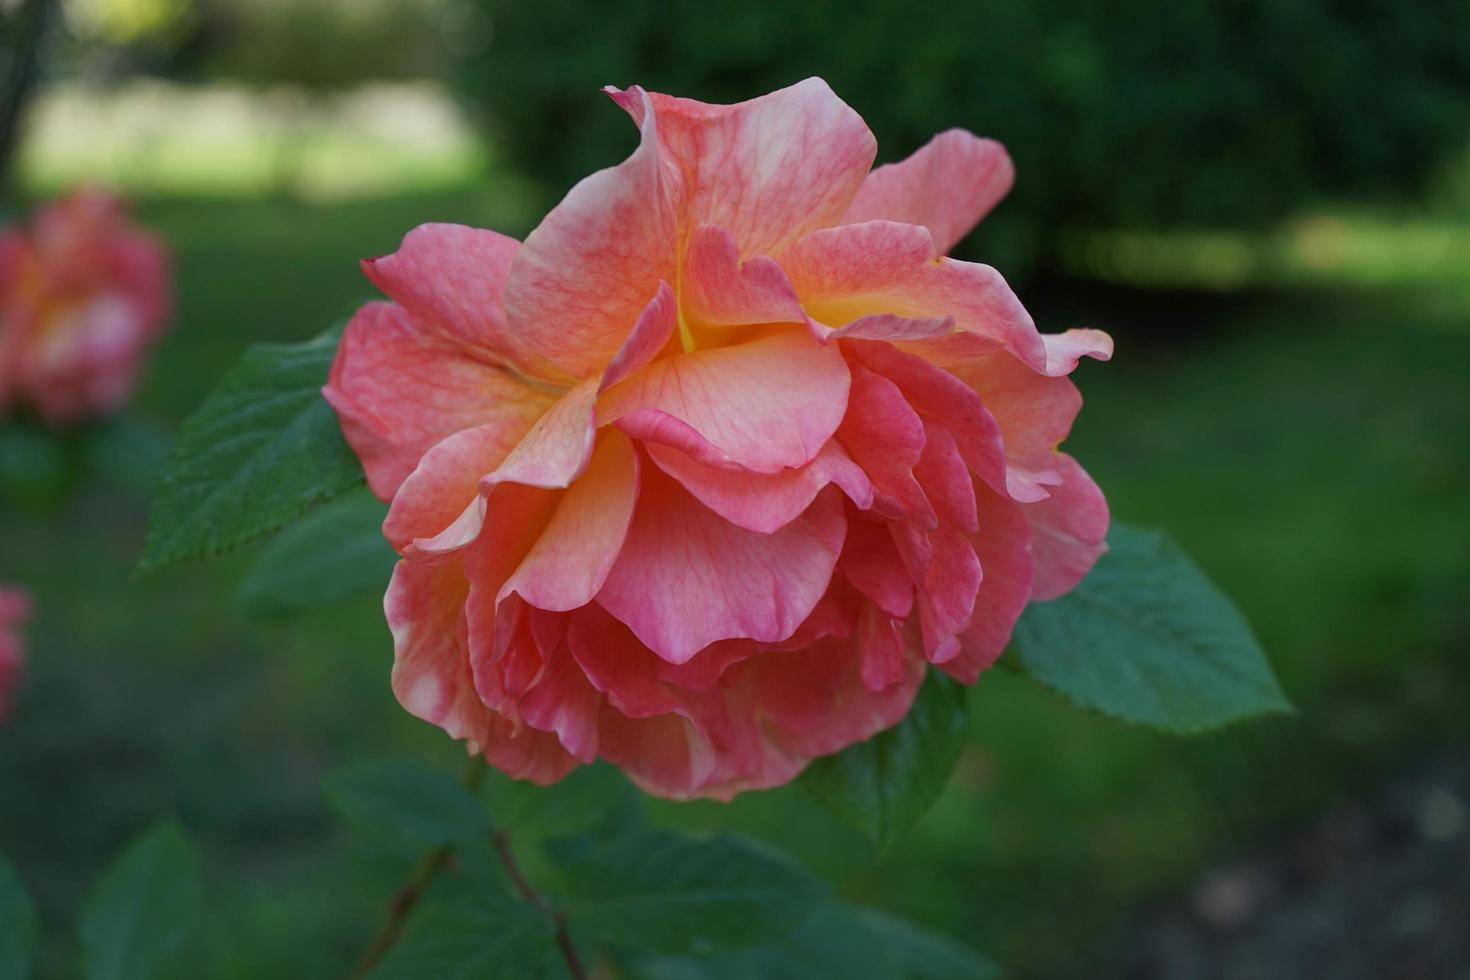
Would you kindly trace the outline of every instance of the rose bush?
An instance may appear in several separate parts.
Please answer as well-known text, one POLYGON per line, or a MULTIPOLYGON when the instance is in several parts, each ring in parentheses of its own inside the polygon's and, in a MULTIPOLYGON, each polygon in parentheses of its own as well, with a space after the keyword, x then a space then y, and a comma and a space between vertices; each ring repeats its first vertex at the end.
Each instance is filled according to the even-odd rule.
POLYGON ((1090 329, 1043 336, 997 271, 944 255, 1010 189, 1013 168, 1001 145, 958 130, 943 133, 905 161, 871 170, 876 142, 860 117, 816 78, 738 105, 718 106, 631 89, 607 91, 640 128, 641 143, 625 162, 582 180, 523 243, 491 231, 439 223, 411 230, 396 253, 363 263, 367 276, 393 300, 362 306, 344 332, 325 391, 376 495, 392 503, 383 531, 401 556, 384 602, 395 645, 393 688, 402 703, 514 776, 547 783, 600 756, 657 795, 721 797, 787 782, 811 761, 899 722, 930 666, 969 684, 999 656, 1025 603, 1070 591, 1103 552, 1109 514, 1102 494, 1074 459, 1058 451, 1082 402, 1068 375, 1081 356, 1110 357, 1110 338, 1090 329))
POLYGON ((28 593, 16 587, 0 584, 0 722, 8 716, 22 672, 24 651, 20 628, 31 614, 31 602, 28 593))
POLYGON ((15 227, 0 233, 0 411, 14 403, 26 404, 50 424, 65 424, 113 410, 128 398, 144 357, 166 321, 170 306, 167 262, 163 248, 151 235, 130 223, 119 200, 95 190, 83 189, 40 209, 27 228, 15 227))

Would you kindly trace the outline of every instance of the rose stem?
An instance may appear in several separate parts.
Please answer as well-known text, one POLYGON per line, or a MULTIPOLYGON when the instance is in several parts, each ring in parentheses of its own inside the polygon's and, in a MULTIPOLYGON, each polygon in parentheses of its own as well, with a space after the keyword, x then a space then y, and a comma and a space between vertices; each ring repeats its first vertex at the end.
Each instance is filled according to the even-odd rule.
POLYGON ((524 898, 551 918, 556 928, 557 943, 570 974, 576 980, 587 980, 587 974, 581 963, 566 927, 565 915, 555 911, 535 889, 526 878, 515 861, 510 849, 508 835, 501 831, 493 833, 494 847, 514 885, 524 898))
MULTIPOLYGON (((450 845, 442 845, 425 853, 418 862, 408 879, 391 900, 383 923, 369 945, 353 973, 354 977, 366 976, 401 937, 410 914, 424 891, 435 876, 447 866, 454 852, 450 845)), ((478 757, 472 757, 462 781, 467 790, 475 792, 483 781, 486 768, 478 757)))

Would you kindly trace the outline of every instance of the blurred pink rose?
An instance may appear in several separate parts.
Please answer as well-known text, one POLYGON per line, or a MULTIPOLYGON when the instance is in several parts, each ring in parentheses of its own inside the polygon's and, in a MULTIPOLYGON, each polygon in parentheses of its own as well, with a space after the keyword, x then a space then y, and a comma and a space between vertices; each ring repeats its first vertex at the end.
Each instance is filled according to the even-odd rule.
POLYGON ((395 301, 365 305, 348 325, 325 391, 377 494, 392 504, 383 531, 401 554, 385 603, 397 653, 392 682, 401 702, 515 776, 547 783, 600 756, 658 795, 719 797, 787 782, 812 758, 841 749, 901 720, 930 664, 969 684, 999 655, 1025 602, 1066 593, 1103 552, 1108 506, 1081 466, 1057 450, 1081 404, 1067 375, 1081 356, 1109 357, 1110 338, 1090 329, 1044 337, 994 268, 942 257, 1010 188, 1013 168, 1001 145, 957 130, 943 133, 907 160, 870 171, 876 143, 860 117, 817 79, 735 106, 714 106, 633 89, 608 91, 641 128, 641 144, 625 162, 582 180, 523 243, 492 232, 446 224, 417 227, 394 254, 364 263, 366 275, 395 301))
POLYGON ((0 411, 12 403, 25 403, 51 424, 62 424, 105 413, 120 406, 130 393, 144 357, 165 322, 169 309, 167 261, 161 244, 129 221, 119 200, 95 190, 84 189, 38 210, 28 227, 0 231, 0 411))
POLYGON ((24 590, 0 584, 0 723, 8 716, 15 692, 19 685, 23 663, 23 644, 19 628, 30 617, 31 605, 29 596, 24 590))

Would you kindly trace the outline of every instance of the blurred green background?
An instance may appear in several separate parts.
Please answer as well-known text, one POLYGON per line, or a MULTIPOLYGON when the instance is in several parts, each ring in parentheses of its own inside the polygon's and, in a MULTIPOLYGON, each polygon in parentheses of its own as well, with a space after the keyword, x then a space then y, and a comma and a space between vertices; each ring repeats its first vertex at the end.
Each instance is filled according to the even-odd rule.
MULTIPOLYGON (((523 235, 576 177, 622 159, 635 132, 596 87, 632 83, 712 101, 735 100, 819 73, 872 124, 883 161, 903 157, 935 131, 956 124, 1005 140, 1018 164, 1017 191, 959 250, 1006 272, 1045 330, 1098 325, 1117 338, 1116 360, 1078 372, 1087 404, 1070 443, 1125 520, 1166 529, 1235 597, 1257 629, 1300 713, 1190 740, 1170 738, 1081 713, 1002 669, 973 689, 973 741, 943 801, 908 839, 881 855, 791 788, 730 804, 656 805, 656 818, 674 825, 743 827, 797 854, 856 898, 938 926, 1029 977, 1190 976, 1139 958, 1156 911, 1176 908, 1209 926, 1211 875, 1241 859, 1264 861, 1313 822, 1470 742, 1470 458, 1470 6, 1460 2, 986 3, 952 8, 819 0, 794 8, 726 3, 444 0, 75 0, 53 34, 16 157, 20 191, 32 200, 88 178, 122 189, 175 252, 179 309, 129 418, 55 441, 14 425, 0 437, 0 580, 23 582, 37 594, 27 686, 0 740, 0 842, 42 905, 47 976, 70 976, 73 913, 91 879, 123 841, 161 814, 177 814, 205 846, 208 923, 189 962, 192 977, 335 976, 350 962, 407 862, 342 839, 317 792, 320 775, 349 759, 397 752, 457 767, 455 746, 396 707, 386 684, 392 646, 373 597, 286 623, 249 618, 233 594, 250 556, 134 578, 152 476, 171 432, 250 342, 308 338, 371 294, 356 260, 389 251, 415 223, 453 220, 523 235)), ((1269 924, 1273 904, 1260 895, 1215 938, 1238 944, 1269 924)), ((1470 866, 1466 834, 1455 831, 1442 858, 1470 866)))

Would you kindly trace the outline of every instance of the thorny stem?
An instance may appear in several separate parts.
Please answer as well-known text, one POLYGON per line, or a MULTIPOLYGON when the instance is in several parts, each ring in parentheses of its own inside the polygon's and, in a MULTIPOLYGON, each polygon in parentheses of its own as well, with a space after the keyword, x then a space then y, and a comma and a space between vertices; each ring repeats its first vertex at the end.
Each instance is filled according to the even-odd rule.
POLYGON ((571 976, 576 980, 587 980, 587 975, 567 930, 565 915, 554 910, 527 880, 517 864, 510 849, 508 835, 501 831, 496 831, 492 838, 495 849, 513 884, 526 900, 535 906, 550 918, 555 926, 557 944, 571 976))
MULTIPOLYGON (((376 966, 401 937, 410 914, 430 881, 448 865, 452 855, 452 847, 444 845, 427 852, 391 901, 383 923, 366 950, 352 976, 364 977, 376 966)), ((518 892, 552 921, 555 927, 557 944, 572 980, 587 980, 588 976, 567 930, 565 916, 554 909, 532 886, 515 861, 505 832, 496 830, 491 836, 494 849, 518 892)), ((462 781, 468 790, 476 791, 483 780, 486 768, 479 757, 474 757, 462 781)))
MULTIPOLYGON (((354 977, 365 977, 401 938, 409 916, 429 884, 450 862, 454 850, 448 845, 442 845, 425 853, 416 864, 408 879, 391 900, 383 922, 364 953, 352 975, 354 977)), ((473 757, 462 780, 464 786, 473 793, 483 781, 486 768, 478 757, 473 757)))

